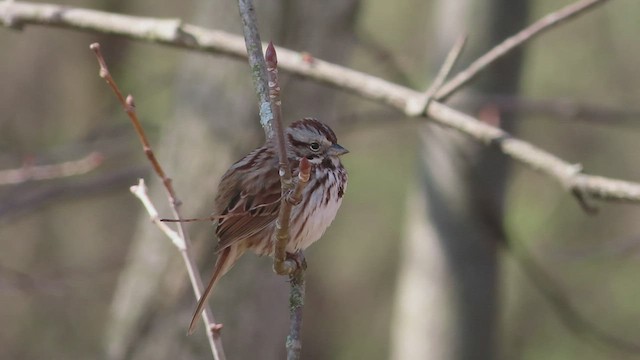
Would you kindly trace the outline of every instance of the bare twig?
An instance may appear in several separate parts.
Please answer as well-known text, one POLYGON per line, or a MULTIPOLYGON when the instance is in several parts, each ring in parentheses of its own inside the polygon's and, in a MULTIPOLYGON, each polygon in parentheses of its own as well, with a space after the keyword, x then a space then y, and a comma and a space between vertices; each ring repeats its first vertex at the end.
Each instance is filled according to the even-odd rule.
POLYGON ((182 251, 186 246, 182 237, 165 223, 160 220, 157 210, 148 196, 148 191, 144 179, 140 178, 138 184, 130 187, 130 191, 141 201, 148 213, 152 222, 171 240, 176 247, 182 251))
MULTIPOLYGON (((27 24, 36 24, 123 35, 133 39, 148 41, 210 53, 218 53, 246 59, 246 49, 242 37, 219 31, 209 30, 177 21, 119 15, 110 13, 52 5, 17 2, 10 3, 0 2, 0 19, 11 18, 11 23, 4 22, 5 26, 21 26, 27 24)), ((575 166, 529 143, 513 138, 507 133, 484 123, 436 101, 431 101, 426 115, 437 123, 454 129, 485 143, 496 143, 501 139, 509 138, 519 143, 520 147, 508 147, 501 143, 499 148, 505 154, 533 169, 545 174, 571 189, 576 189, 586 196, 603 200, 640 203, 640 184, 602 177, 576 173, 575 166)), ((312 62, 306 61, 302 54, 278 47, 279 67, 293 74, 318 81, 392 107, 411 117, 424 117, 423 94, 369 75, 314 58, 312 62)), ((596 4, 606 0, 588 2, 596 4)), ((516 44, 520 46, 525 43, 521 41, 516 44)))
POLYGON ((460 56, 461 55, 467 40, 467 35, 460 35, 456 40, 456 41, 446 57, 435 78, 428 89, 425 94, 429 98, 433 97, 443 85, 460 56))
MULTIPOLYGON (((144 131, 138 119, 133 101, 133 97, 129 95, 125 99, 111 75, 102 54, 98 43, 93 43, 90 47, 95 54, 100 66, 100 75, 111 88, 129 117, 142 144, 143 149, 155 172, 160 177, 168 195, 173 214, 178 219, 182 219, 179 208, 180 203, 172 186, 170 178, 166 174, 155 156, 144 131)), ((184 223, 178 222, 177 237, 174 231, 166 232, 170 228, 158 219, 157 213, 149 210, 154 205, 142 194, 145 190, 143 181, 138 187, 132 188, 132 192, 141 199, 149 212, 154 222, 167 234, 178 249, 184 261, 196 298, 201 298, 203 286, 196 264, 189 254, 190 242, 184 223)), ((222 345, 220 333, 221 325, 216 324, 210 309, 206 306, 202 316, 205 324, 207 335, 214 359, 221 360, 226 359, 222 345)))
POLYGON ((521 45, 548 30, 599 5, 604 4, 607 0, 580 0, 554 12, 548 14, 531 25, 512 36, 508 38, 485 54, 480 57, 473 62, 464 70, 460 72, 452 79, 442 86, 439 91, 435 94, 434 98, 441 101, 447 98, 463 86, 474 78, 489 65, 521 45))
POLYGON ((54 164, 44 165, 39 165, 35 166, 27 162, 21 168, 15 169, 0 170, 0 185, 15 185, 30 181, 45 180, 73 176, 85 174, 97 168, 103 161, 103 156, 96 152, 92 152, 81 159, 54 164))
POLYGON ((141 124, 138 120, 133 97, 129 94, 125 99, 115 82, 110 73, 100 50, 100 45, 94 42, 90 47, 96 56, 100 66, 99 76, 104 79, 110 87, 118 99, 130 119, 133 126, 142 144, 144 152, 156 173, 161 179, 170 197, 170 201, 174 207, 180 204, 176 197, 171 180, 166 174, 157 160, 143 129, 141 124))
POLYGON ((279 159, 279 172, 283 186, 287 191, 291 186, 291 171, 286 150, 286 140, 284 134, 284 128, 282 120, 282 114, 279 82, 277 64, 277 55, 272 42, 269 42, 265 54, 265 60, 267 67, 268 89, 269 100, 271 105, 273 118, 273 124, 275 128, 275 132, 276 148, 279 159))
POLYGON ((467 35, 460 35, 457 39, 453 46, 447 55, 435 78, 423 95, 420 107, 423 113, 426 112, 431 102, 434 98, 434 96, 443 85, 461 54, 466 43, 467 35))
MULTIPOLYGON (((279 172, 281 183, 281 191, 283 195, 286 194, 295 186, 292 181, 291 175, 291 171, 286 150, 287 146, 282 121, 282 117, 280 91, 277 68, 277 55, 272 43, 270 42, 265 53, 265 58, 267 66, 267 72, 269 88, 269 96, 274 117, 275 137, 275 143, 279 161, 279 172)), ((276 224, 276 229, 274 253, 274 270, 277 274, 284 275, 289 275, 296 269, 293 263, 286 261, 286 247, 290 239, 289 226, 292 208, 291 203, 283 196, 280 205, 279 212, 276 224)))

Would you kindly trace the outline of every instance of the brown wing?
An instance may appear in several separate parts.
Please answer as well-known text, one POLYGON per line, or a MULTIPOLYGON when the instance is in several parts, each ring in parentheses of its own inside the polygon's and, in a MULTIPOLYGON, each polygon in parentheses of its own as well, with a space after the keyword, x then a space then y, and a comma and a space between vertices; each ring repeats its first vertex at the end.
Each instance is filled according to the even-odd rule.
POLYGON ((216 250, 218 252, 241 240, 251 237, 276 220, 279 210, 281 190, 279 178, 277 172, 277 164, 273 158, 269 159, 267 166, 261 169, 255 168, 256 163, 264 165, 260 158, 269 155, 265 148, 258 148, 231 167, 223 177, 219 186, 214 208, 214 215, 221 215, 226 216, 219 220, 216 232, 219 240, 216 250))

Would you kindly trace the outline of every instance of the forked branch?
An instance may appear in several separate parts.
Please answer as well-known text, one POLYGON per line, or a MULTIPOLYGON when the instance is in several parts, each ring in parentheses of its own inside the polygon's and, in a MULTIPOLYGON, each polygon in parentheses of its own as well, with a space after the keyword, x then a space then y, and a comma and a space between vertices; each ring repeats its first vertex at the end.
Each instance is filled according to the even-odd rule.
MULTIPOLYGON (((133 98, 130 94, 125 98, 110 73, 101 52, 99 43, 93 43, 90 47, 95 54, 100 66, 99 76, 104 79, 117 97, 132 123, 142 145, 144 152, 156 173, 161 180, 167 193, 173 214, 178 220, 183 219, 179 209, 180 203, 172 186, 171 181, 156 158, 142 126, 138 119, 134 104, 133 98)), ((184 225, 180 220, 178 224, 178 229, 177 233, 164 223, 159 221, 157 213, 146 192, 146 187, 142 179, 137 186, 133 186, 131 190, 141 201, 147 210, 152 220, 172 241, 182 255, 196 298, 201 298, 203 286, 196 264, 189 254, 190 241, 184 225)), ((202 315, 214 360, 226 360, 222 345, 220 333, 221 325, 216 323, 210 308, 206 307, 202 315)))
POLYGON ((442 86, 434 95, 434 99, 443 101, 476 77, 481 72, 498 59, 509 53, 514 49, 529 41, 554 27, 598 6, 610 0, 581 0, 566 6, 554 12, 550 13, 514 35, 506 39, 486 53, 474 61, 465 69, 461 71, 453 78, 442 86))

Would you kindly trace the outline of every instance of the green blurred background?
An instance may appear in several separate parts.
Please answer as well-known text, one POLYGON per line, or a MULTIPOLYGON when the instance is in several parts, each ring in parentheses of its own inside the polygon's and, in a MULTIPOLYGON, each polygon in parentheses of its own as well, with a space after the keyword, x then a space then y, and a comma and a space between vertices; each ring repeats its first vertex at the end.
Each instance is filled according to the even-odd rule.
MULTIPOLYGON (((185 205, 187 216, 207 216, 218 177, 231 162, 263 141, 248 69, 244 62, 97 34, 29 25, 22 31, 0 28, 0 169, 20 168, 24 163, 47 164, 78 159, 95 150, 105 156, 102 165, 86 175, 0 187, 0 359, 174 358, 207 358, 207 347, 201 328, 196 336, 183 337, 194 303, 178 253, 152 224, 128 189, 140 177, 156 182, 126 117, 97 73, 98 67, 88 45, 99 40, 115 78, 125 92, 134 94, 140 116, 185 205), (152 269, 135 278, 136 267, 152 269)), ((305 359, 392 359, 394 308, 410 188, 417 186, 422 120, 409 119, 381 105, 301 79, 284 76, 282 86, 286 119, 316 115, 332 125, 342 144, 352 152, 343 159, 349 171, 349 188, 340 213, 324 238, 306 252, 309 267, 303 350, 305 359)), ((497 323, 486 329, 497 334, 492 359, 637 359, 640 355, 594 339, 591 326, 570 327, 557 309, 527 275, 511 252, 528 252, 553 281, 542 286, 555 289, 587 321, 611 337, 640 343, 640 298, 638 248, 640 244, 640 208, 636 205, 598 203, 599 214, 590 217, 557 182, 514 163, 507 178, 504 219, 509 250, 498 250, 497 323)), ((638 180, 640 71, 636 70, 640 57, 640 3, 634 0, 615 0, 529 43, 523 53, 519 99, 539 105, 516 112, 515 134, 569 161, 582 164, 588 173, 630 180, 638 180), (550 104, 584 104, 607 110, 596 114, 554 110, 550 104)), ((432 51, 443 19, 435 19, 438 1, 399 1, 363 0, 338 2, 257 2, 263 38, 418 89, 426 89, 439 63, 432 51)), ((285 281, 271 274, 269 259, 247 256, 226 276, 212 301, 213 311, 225 325, 223 336, 229 359, 281 359, 287 327, 285 281)), ((61 4, 143 16, 180 18, 188 22, 240 33, 235 2, 139 1, 65 1, 61 4)), ((213 235, 209 224, 189 224, 205 278, 213 262, 213 235)), ((527 24, 570 2, 530 0, 527 24)), ((153 199, 166 215, 166 199, 156 184, 152 185, 153 199)), ((495 94, 481 94, 482 109, 497 105, 495 94)), ((469 32, 470 47, 482 34, 469 32)), ((482 9, 490 0, 474 2, 482 9)))

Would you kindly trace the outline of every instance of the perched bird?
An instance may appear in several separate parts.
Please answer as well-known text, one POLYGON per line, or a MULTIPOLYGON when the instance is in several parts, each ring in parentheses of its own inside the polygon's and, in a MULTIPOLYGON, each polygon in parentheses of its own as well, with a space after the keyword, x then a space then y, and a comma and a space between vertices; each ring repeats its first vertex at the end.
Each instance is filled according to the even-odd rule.
MULTIPOLYGON (((206 302, 218 280, 224 275, 247 250, 251 250, 257 254, 273 256, 275 227, 280 206, 281 192, 278 155, 273 140, 269 140, 265 145, 254 150, 230 167, 220 181, 214 205, 213 217, 217 218, 216 234, 219 240, 216 249, 218 255, 211 279, 198 304, 189 327, 189 333, 193 332, 197 320, 203 309, 206 302)), ((306 158, 311 166, 309 181, 304 188, 300 204, 293 207, 290 220, 290 240, 286 247, 286 252, 292 254, 305 249, 321 237, 334 218, 341 204, 347 185, 347 172, 341 162, 339 157, 349 152, 337 143, 336 135, 329 126, 315 119, 305 118, 294 122, 284 131, 287 142, 287 156, 294 176, 298 175, 300 159, 306 158)))

